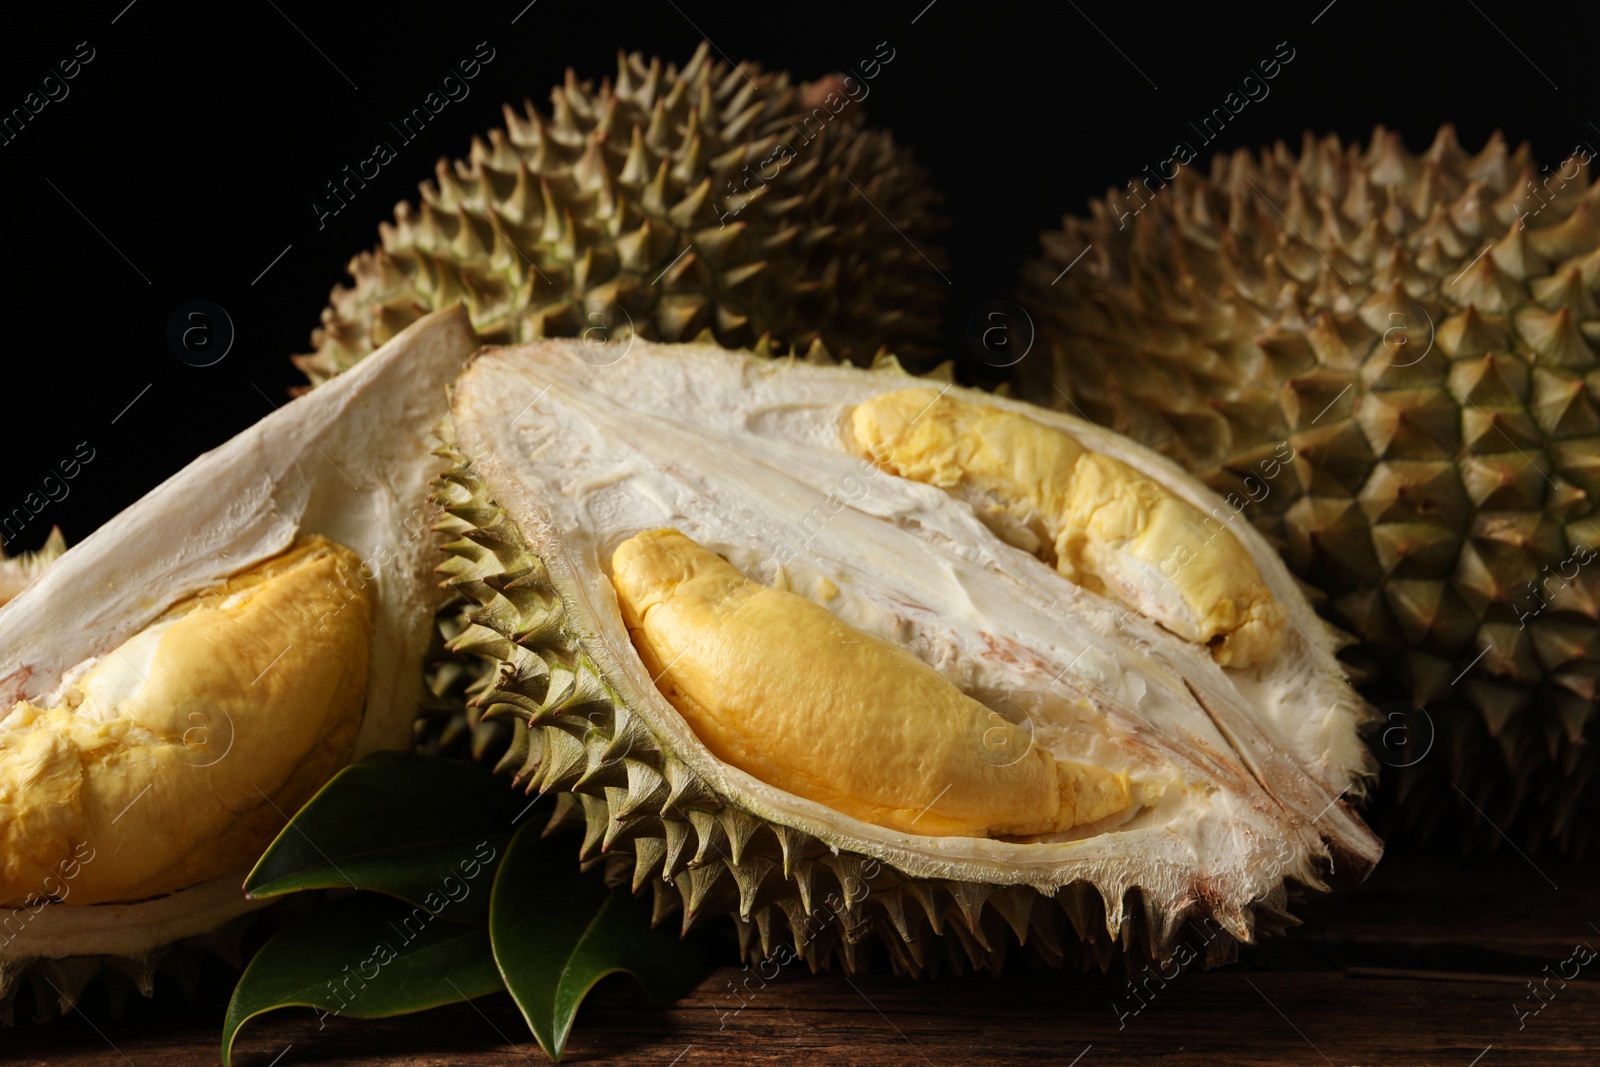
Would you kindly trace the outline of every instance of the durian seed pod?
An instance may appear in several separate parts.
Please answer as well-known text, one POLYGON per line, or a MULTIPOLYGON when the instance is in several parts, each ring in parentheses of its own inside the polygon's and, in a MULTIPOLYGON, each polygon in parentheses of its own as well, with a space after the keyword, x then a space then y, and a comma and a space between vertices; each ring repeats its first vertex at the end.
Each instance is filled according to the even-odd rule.
MULTIPOLYGON (((790 479, 826 484, 856 462, 827 441, 854 407, 918 382, 889 364, 878 372, 756 359, 701 346, 648 346, 630 367, 594 368, 572 342, 483 351, 456 387, 445 456, 454 465, 439 484, 446 581, 470 606, 448 646, 490 664, 470 696, 480 716, 512 725, 508 762, 524 790, 555 796, 551 828, 581 828, 580 862, 652 901, 655 919, 691 928, 714 916, 731 916, 747 959, 770 958, 784 947, 814 968, 862 969, 878 953, 900 974, 1000 968, 1011 951, 1045 964, 1108 967, 1117 957, 1169 959, 1191 922, 1204 931, 1208 962, 1225 962, 1241 943, 1289 925, 1287 884, 1326 888, 1327 861, 1344 877, 1361 877, 1380 848, 1347 805, 1370 768, 1356 729, 1368 712, 1331 667, 1337 638, 1316 618, 1264 541, 1241 539, 1249 566, 1283 614, 1281 651, 1234 675, 1198 646, 1065 582, 997 539, 942 492, 884 472, 872 492, 886 502, 839 510, 790 479), (879 611, 905 614, 883 625, 902 642, 947 616, 911 600, 930 593, 905 575, 873 575, 857 560, 852 589, 812 569, 878 537, 901 538, 886 554, 913 574, 951 564, 918 560, 916 534, 887 532, 882 515, 917 514, 900 528, 972 539, 972 570, 961 573, 974 602, 1008 610, 987 588, 1000 572, 1070 597, 1052 657, 1082 633, 1097 633, 1095 655, 1128 656, 1125 668, 1098 663, 1090 674, 1121 695, 1083 698, 1102 713, 1123 701, 1177 716, 1142 741, 1184 750, 1193 784, 1156 787, 1155 807, 1081 838, 924 836, 876 827, 782 791, 718 761, 665 702, 665 673, 638 661, 600 560, 643 522, 694 527, 746 573, 762 571, 762 554, 793 546, 782 509, 815 507, 798 522, 820 523, 798 554, 767 577, 774 588, 809 588, 853 618, 873 615, 851 598, 881 577, 879 611), (1207 701, 1163 663, 1179 654, 1207 701), (1191 729, 1212 739, 1185 750, 1191 729)), ((1004 617, 937 647, 952 676, 1018 669, 1044 683, 1085 668, 1042 671, 1004 617)), ((1100 447, 1134 465, 1128 493, 1150 479, 1198 507, 1215 501, 1134 443, 1107 439, 1085 424, 1012 403, 1006 413, 1032 412, 1071 432, 1078 448, 1100 447)), ((976 409, 1007 402, 949 388, 976 409)), ((811 685, 829 686, 828 664, 817 659, 811 685)))
POLYGON ((438 161, 435 180, 421 183, 421 205, 397 204, 394 223, 380 226, 382 245, 349 261, 353 287, 336 287, 312 340, 316 351, 295 360, 314 386, 343 371, 422 314, 463 300, 477 332, 491 343, 517 342, 550 336, 582 336, 597 345, 629 336, 687 342, 707 330, 725 347, 750 347, 766 339, 779 351, 825 344, 838 358, 865 363, 886 346, 914 364, 932 357, 944 284, 930 262, 943 259, 930 240, 941 224, 926 176, 887 133, 869 128, 839 78, 795 86, 788 74, 721 62, 703 43, 683 67, 619 53, 616 81, 580 82, 572 71, 552 93, 551 113, 505 107, 506 126, 473 141, 468 161, 438 161))
POLYGON ((1600 687, 1600 526, 1596 526, 1600 323, 1600 194, 1584 144, 1560 164, 1539 168, 1526 144, 1512 151, 1497 131, 1476 155, 1465 151, 1448 125, 1419 156, 1381 125, 1366 146, 1306 135, 1298 154, 1285 145, 1216 155, 1209 170, 1184 166, 1171 181, 1131 182, 1043 237, 1044 255, 1024 271, 1024 297, 1039 322, 1043 355, 1017 368, 1022 394, 1112 427, 1164 452, 1233 500, 1278 547, 1296 574, 1322 593, 1324 616, 1361 639, 1349 662, 1371 680, 1370 695, 1392 713, 1387 787, 1378 825, 1419 838, 1454 824, 1467 844, 1498 845, 1502 831, 1523 844, 1586 853, 1600 824, 1595 703, 1600 687))

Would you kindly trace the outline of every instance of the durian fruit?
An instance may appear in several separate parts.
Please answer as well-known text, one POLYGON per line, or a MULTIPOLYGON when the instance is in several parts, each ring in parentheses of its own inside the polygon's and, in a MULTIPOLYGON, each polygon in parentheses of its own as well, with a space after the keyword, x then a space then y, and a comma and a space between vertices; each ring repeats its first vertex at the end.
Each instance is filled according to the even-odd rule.
POLYGON ((868 83, 837 78, 796 86, 785 73, 717 61, 704 43, 684 67, 620 54, 615 81, 580 82, 572 71, 552 93, 550 114, 505 107, 506 128, 473 140, 468 161, 438 161, 435 181, 421 183, 421 205, 397 204, 394 225, 380 225, 381 246, 349 261, 354 287, 336 287, 312 341, 316 351, 295 360, 314 385, 346 369, 426 311, 465 300, 475 329, 489 342, 512 342, 548 336, 582 336, 598 360, 613 358, 628 337, 689 341, 708 329, 724 346, 752 346, 766 339, 779 351, 822 344, 838 358, 862 362, 886 346, 911 362, 931 356, 944 283, 937 271, 935 196, 922 172, 888 134, 864 126, 861 105, 868 83))
POLYGON ((1370 711, 1336 672, 1337 636, 1315 614, 1270 546, 1197 481, 1145 448, 1076 419, 987 394, 912 378, 887 361, 878 371, 639 341, 627 360, 597 367, 579 342, 554 340, 480 352, 455 387, 443 501, 447 581, 473 605, 451 646, 493 664, 471 696, 483 715, 516 724, 511 759, 523 788, 556 796, 551 825, 582 825, 581 860, 652 900, 657 922, 731 915, 750 959, 791 951, 815 966, 863 967, 877 951, 902 973, 1000 966, 1011 944, 1043 963, 1109 963, 1120 950, 1167 959, 1190 921, 1204 931, 1211 961, 1288 922, 1286 881, 1325 888, 1331 876, 1360 878, 1381 848, 1351 808, 1371 768, 1358 728, 1370 711))
POLYGON ((1419 156, 1381 126, 1366 147, 1307 135, 1298 154, 1283 145, 1216 156, 1208 172, 1181 166, 1170 183, 1130 183, 1044 239, 1045 258, 1028 266, 1024 285, 1045 345, 1019 368, 1024 394, 1133 436, 1189 468, 1278 545, 1295 573, 1322 592, 1325 617, 1361 639, 1351 661, 1390 713, 1391 819, 1421 832, 1455 810, 1479 842, 1511 837, 1582 852, 1600 825, 1595 704, 1600 675, 1600 573, 1589 565, 1600 542, 1600 419, 1596 353, 1600 340, 1600 188, 1590 182, 1588 149, 1540 171, 1526 145, 1511 151, 1497 132, 1476 155, 1463 150, 1448 125, 1419 156))
POLYGON ((243 897, 243 875, 296 809, 345 763, 375 749, 408 746, 435 614, 445 598, 432 571, 439 556, 429 492, 443 468, 432 431, 446 412, 448 386, 479 342, 458 307, 423 318, 337 382, 276 410, 249 430, 197 459, 60 557, 0 611, 0 1012, 9 1021, 18 987, 31 983, 38 1012, 67 1011, 94 977, 150 995, 157 967, 192 965, 191 950, 209 945, 223 951, 246 914, 262 906, 243 897))
POLYGON ((66 551, 65 539, 59 527, 52 527, 51 531, 43 545, 39 549, 12 557, 6 555, 4 549, 0 546, 0 606, 12 599, 32 582, 57 558, 66 551))

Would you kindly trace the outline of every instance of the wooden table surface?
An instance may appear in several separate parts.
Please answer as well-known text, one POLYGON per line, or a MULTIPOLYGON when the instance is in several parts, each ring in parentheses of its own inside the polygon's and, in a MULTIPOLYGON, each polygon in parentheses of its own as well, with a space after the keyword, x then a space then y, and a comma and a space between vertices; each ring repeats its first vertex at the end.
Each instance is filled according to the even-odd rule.
MULTIPOLYGON (((1506 852, 1469 861, 1389 857, 1367 884, 1345 895, 1305 900, 1298 909, 1307 925, 1251 949, 1231 968, 1178 973, 1133 1013, 1124 976, 1011 969, 999 980, 983 975, 914 984, 886 974, 810 976, 796 965, 741 1003, 728 990, 737 968, 714 970, 691 995, 670 1006, 651 1006, 627 978, 610 978, 592 994, 579 1016, 565 1062, 600 1065, 931 1065, 1051 1063, 1097 1067, 1121 1065, 1435 1065, 1449 1067, 1600 1065, 1600 958, 1564 985, 1552 979, 1541 1003, 1531 999, 1528 984, 1569 959, 1580 942, 1600 949, 1600 870, 1506 852)), ((429 1067, 547 1062, 504 995, 410 1017, 378 1021, 318 1020, 310 1010, 291 1010, 257 1019, 240 1034, 238 1067, 336 1064, 429 1067)), ((130 1004, 122 1019, 110 1019, 103 999, 65 1020, 0 1033, 0 1062, 27 1067, 126 1064, 212 1065, 218 1062, 218 1031, 232 976, 219 964, 193 1002, 173 996, 130 1004)))

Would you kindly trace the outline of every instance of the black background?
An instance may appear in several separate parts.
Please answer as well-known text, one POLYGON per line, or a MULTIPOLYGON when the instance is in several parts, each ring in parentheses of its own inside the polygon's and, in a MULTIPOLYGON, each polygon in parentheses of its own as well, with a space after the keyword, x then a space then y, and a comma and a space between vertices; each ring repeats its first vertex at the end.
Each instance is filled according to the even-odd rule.
POLYGON ((267 414, 300 379, 286 357, 309 349, 309 334, 351 254, 375 244, 377 225, 430 174, 439 155, 464 155, 471 136, 500 123, 500 102, 529 96, 542 105, 568 65, 588 79, 612 74, 618 47, 684 61, 703 36, 732 61, 752 59, 808 79, 857 64, 886 40, 896 55, 874 82, 866 114, 912 147, 947 200, 947 347, 959 356, 966 322, 979 305, 1009 294, 1039 231, 1147 165, 1157 165, 1197 120, 1286 41, 1295 58, 1207 149, 1255 146, 1311 130, 1361 138, 1382 121, 1420 150, 1441 122, 1454 122, 1471 150, 1497 127, 1556 163, 1579 141, 1600 144, 1594 72, 1600 9, 1594 2, 1529 4, 1498 0, 1341 0, 1271 5, 1139 3, 975 4, 967 0, 881 4, 757 5, 688 0, 601 5, 572 0, 328 5, 296 0, 245 0, 233 5, 113 0, 7 12, 0 35, 0 113, 20 105, 39 80, 87 42, 95 57, 0 153, 7 289, 4 344, 9 448, 0 472, 0 515, 19 505, 83 441, 96 455, 9 547, 33 547, 57 523, 74 542, 201 452, 267 414), (414 106, 481 41, 495 52, 463 101, 452 103, 322 230, 308 203, 345 166, 366 157, 390 116, 414 106), (166 344, 167 321, 178 306, 199 298, 223 306, 237 329, 231 352, 213 367, 186 366, 166 344))

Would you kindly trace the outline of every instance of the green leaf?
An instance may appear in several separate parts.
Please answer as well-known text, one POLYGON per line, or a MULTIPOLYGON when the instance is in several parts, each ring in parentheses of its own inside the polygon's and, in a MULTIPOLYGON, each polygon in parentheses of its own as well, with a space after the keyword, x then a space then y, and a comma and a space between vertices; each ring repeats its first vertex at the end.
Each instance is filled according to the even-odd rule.
POLYGON ((244 883, 247 894, 258 899, 309 889, 352 887, 380 892, 463 922, 487 922, 490 877, 494 860, 504 853, 517 817, 531 802, 514 791, 506 780, 472 764, 408 753, 379 752, 340 772, 301 809, 267 849, 244 883))
POLYGON ((493 885, 489 924, 495 959, 505 983, 543 1050, 555 1061, 561 1057, 577 1011, 587 992, 605 976, 624 971, 638 979, 654 1000, 669 1000, 695 985, 703 971, 697 947, 664 930, 652 930, 633 900, 608 891, 598 872, 581 873, 567 856, 550 856, 532 827, 523 827, 510 842, 493 885))
POLYGON ((410 1013, 504 990, 492 953, 486 925, 444 922, 424 910, 384 897, 366 893, 353 895, 296 920, 268 941, 247 966, 232 996, 224 1026, 221 1057, 227 1067, 238 1030, 250 1019, 265 1012, 286 1007, 308 1007, 326 1014, 374 1018, 410 1013))

